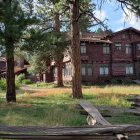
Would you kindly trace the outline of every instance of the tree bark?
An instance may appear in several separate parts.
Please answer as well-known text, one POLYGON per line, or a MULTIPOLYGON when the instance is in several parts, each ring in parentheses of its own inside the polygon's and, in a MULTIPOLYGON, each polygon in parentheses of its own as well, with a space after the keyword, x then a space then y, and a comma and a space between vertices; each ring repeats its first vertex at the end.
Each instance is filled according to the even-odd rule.
POLYGON ((63 87, 64 86, 63 83, 63 58, 62 60, 58 59, 60 60, 56 62, 57 70, 57 86, 59 87, 63 87))
MULTIPOLYGON (((56 59, 55 62, 56 60, 57 72, 57 87, 63 87, 64 86, 63 83, 63 71, 62 73, 63 69, 63 49, 61 53, 60 51, 60 49, 56 55, 56 59)), ((60 27, 61 25, 60 24, 59 13, 55 13, 55 18, 54 16, 55 24, 55 29, 56 33, 60 33, 60 27)), ((58 48, 60 46, 57 46, 57 50, 58 48)))
POLYGON ((7 46, 6 47, 6 52, 7 66, 6 76, 7 86, 6 97, 6 101, 9 102, 16 102, 16 98, 15 85, 15 81, 14 66, 14 47, 11 47, 11 45, 7 46))
POLYGON ((82 98, 82 94, 81 81, 81 67, 80 50, 80 44, 79 27, 79 18, 78 20, 79 14, 79 0, 72 0, 71 7, 71 15, 72 13, 71 17, 72 19, 71 32, 71 51, 72 67, 72 86, 73 98, 82 98))
POLYGON ((7 13, 6 12, 4 20, 5 28, 5 39, 6 55, 7 64, 6 77, 7 84, 6 97, 6 101, 9 102, 16 102, 16 97, 15 86, 15 82, 14 65, 14 39, 11 32, 12 25, 10 24, 14 24, 12 22, 13 14, 12 16, 11 5, 11 0, 6 0, 4 1, 6 6, 5 6, 7 13))

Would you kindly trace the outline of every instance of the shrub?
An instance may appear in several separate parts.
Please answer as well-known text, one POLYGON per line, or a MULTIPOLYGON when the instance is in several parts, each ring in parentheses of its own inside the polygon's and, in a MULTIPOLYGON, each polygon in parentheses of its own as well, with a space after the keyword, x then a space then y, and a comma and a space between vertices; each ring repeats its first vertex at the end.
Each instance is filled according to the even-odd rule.
POLYGON ((127 85, 129 85, 133 83, 133 81, 132 80, 128 78, 124 78, 122 81, 122 84, 127 85))
POLYGON ((0 82, 0 89, 2 90, 6 90, 7 85, 6 84, 6 80, 5 79, 1 79, 0 82))
POLYGON ((17 76, 16 75, 16 80, 17 82, 22 83, 22 82, 25 78, 25 74, 21 74, 17 76))
POLYGON ((32 81, 29 79, 25 79, 21 82, 24 84, 32 84, 32 81))
POLYGON ((119 78, 114 78, 111 80, 111 84, 115 85, 122 84, 122 78, 118 77, 119 78))
MULTIPOLYGON (((0 82, 0 90, 6 90, 7 86, 6 81, 6 79, 1 79, 0 82)), ((15 82, 15 88, 18 89, 19 89, 20 85, 18 82, 15 82)))
POLYGON ((15 87, 17 91, 20 87, 20 83, 17 81, 15 81, 15 87))

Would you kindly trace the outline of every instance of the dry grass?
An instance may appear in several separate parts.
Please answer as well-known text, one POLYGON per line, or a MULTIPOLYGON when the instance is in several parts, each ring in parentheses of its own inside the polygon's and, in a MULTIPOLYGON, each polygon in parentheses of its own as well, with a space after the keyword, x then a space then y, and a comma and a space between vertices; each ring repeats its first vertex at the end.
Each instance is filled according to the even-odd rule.
POLYGON ((85 92, 88 93, 103 94, 110 94, 108 93, 113 94, 123 94, 127 95, 134 94, 132 95, 138 94, 136 95, 140 94, 140 86, 134 85, 130 86, 93 86, 89 88, 83 89, 84 94, 85 92))
MULTIPOLYGON (((17 94, 17 103, 8 104, 4 102, 5 100, 4 98, 0 98, 0 113, 1 111, 0 120, 0 124, 5 125, 29 125, 52 126, 78 126, 85 125, 86 121, 86 118, 80 115, 79 112, 73 107, 80 101, 70 98, 72 97, 71 92, 71 88, 47 88, 40 91, 33 92, 29 91, 18 91, 17 94)), ((140 86, 93 86, 91 87, 87 87, 83 88, 84 101, 85 100, 87 100, 91 102, 96 105, 117 106, 115 107, 127 108, 132 104, 125 99, 130 98, 136 95, 140 95, 140 86)), ((133 117, 131 113, 131 115, 127 114, 127 116, 123 115, 121 115, 115 118, 113 116, 111 121, 115 123, 123 123, 124 118, 126 118, 125 123, 138 123, 139 119, 140 118, 133 117), (121 120, 121 116, 123 116, 122 118, 121 120)), ((4 92, 2 95, 2 91, 0 91, 0 97, 4 97, 4 92)))

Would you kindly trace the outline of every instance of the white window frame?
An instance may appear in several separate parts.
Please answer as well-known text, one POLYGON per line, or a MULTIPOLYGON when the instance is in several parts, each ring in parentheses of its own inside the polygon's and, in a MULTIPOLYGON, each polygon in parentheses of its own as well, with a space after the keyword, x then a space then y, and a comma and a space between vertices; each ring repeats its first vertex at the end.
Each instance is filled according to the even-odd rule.
POLYGON ((132 48, 130 44, 126 44, 125 46, 125 50, 126 54, 131 54, 132 52, 132 48))
POLYGON ((129 65, 131 64, 127 65, 126 64, 125 72, 126 70, 126 75, 133 75, 134 73, 134 69, 133 65, 129 65))
POLYGON ((122 34, 122 39, 126 39, 126 34, 122 34))
POLYGON ((137 46, 137 50, 140 50, 140 43, 138 43, 137 46))
POLYGON ((87 65, 83 63, 82 65, 81 63, 81 74, 82 76, 86 76, 86 71, 87 65))
POLYGON ((101 64, 100 67, 100 75, 103 76, 108 76, 109 74, 109 65, 107 64, 101 64))
POLYGON ((103 54, 110 54, 110 47, 108 46, 103 46, 103 54))
POLYGON ((89 76, 93 76, 93 64, 87 64, 87 75, 89 76))
POLYGON ((122 48, 122 44, 120 43, 115 43, 115 46, 116 50, 121 50, 122 48))
POLYGON ((82 54, 86 53, 87 49, 86 51, 86 44, 85 43, 81 43, 80 45, 80 49, 82 54))

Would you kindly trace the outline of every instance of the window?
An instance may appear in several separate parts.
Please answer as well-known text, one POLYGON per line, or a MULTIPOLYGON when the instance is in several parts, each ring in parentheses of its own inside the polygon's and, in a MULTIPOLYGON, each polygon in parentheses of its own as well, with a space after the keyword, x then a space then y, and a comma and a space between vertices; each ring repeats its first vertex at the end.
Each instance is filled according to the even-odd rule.
POLYGON ((80 45, 81 49, 81 53, 86 53, 86 44, 85 43, 81 43, 80 45))
POLYGON ((57 68, 55 67, 53 67, 53 74, 55 78, 57 75, 57 68))
POLYGON ((104 75, 104 76, 109 74, 109 68, 108 64, 101 64, 100 69, 100 75, 104 75))
POLYGON ((140 44, 137 44, 137 49, 140 50, 140 44))
POLYGON ((132 52, 132 48, 130 44, 127 44, 125 45, 126 49, 126 54, 131 54, 132 52))
POLYGON ((70 76, 72 74, 71 67, 70 63, 66 63, 68 64, 65 64, 64 69, 64 76, 70 76))
POLYGON ((110 53, 110 49, 109 46, 105 45, 104 47, 103 45, 103 54, 109 54, 110 53))
POLYGON ((93 74, 93 65, 91 64, 87 64, 87 72, 88 76, 92 76, 93 74))
POLYGON ((129 75, 133 74, 133 65, 126 65, 126 74, 129 75))
POLYGON ((122 34, 122 39, 125 39, 126 37, 126 35, 124 34, 122 34))
POLYGON ((116 50, 121 50, 122 45, 120 44, 122 43, 115 43, 116 50))
POLYGON ((86 74, 86 64, 82 64, 82 76, 85 76, 86 74))

